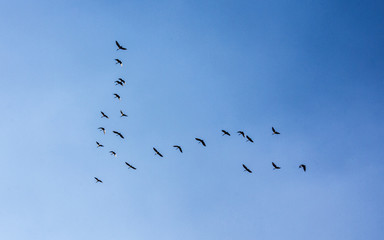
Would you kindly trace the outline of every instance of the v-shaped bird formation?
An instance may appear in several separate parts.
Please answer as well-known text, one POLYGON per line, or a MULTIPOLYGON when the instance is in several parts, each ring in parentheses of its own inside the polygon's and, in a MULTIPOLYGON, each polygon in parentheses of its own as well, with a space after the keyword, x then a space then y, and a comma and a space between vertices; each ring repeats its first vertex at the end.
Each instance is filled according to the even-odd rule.
MULTIPOLYGON (((244 142, 254 143, 254 140, 250 136, 246 135, 244 131, 237 131, 238 135, 247 140, 244 142)), ((117 87, 124 87, 126 83, 125 79, 119 78, 114 82, 117 87)), ((206 143, 203 139, 195 137, 196 142, 204 147, 208 147, 206 143)), ((120 50, 124 51, 128 49, 124 47, 117 41, 114 41, 117 47, 117 51, 120 50)), ((162 153, 157 149, 153 146, 153 150, 156 155, 162 158, 164 157, 162 153)), ((111 132, 122 139, 124 139, 123 134, 115 130, 110 131, 111 132)), ((244 171, 250 174, 253 171, 244 164, 242 164, 244 171)), ((182 147, 178 145, 172 145, 179 153, 183 153, 182 147)), ((226 130, 221 130, 222 136, 226 136, 230 137, 232 135, 226 130)), ((119 58, 115 58, 115 63, 123 67, 123 62, 119 58)), ((276 162, 272 162, 273 170, 278 170, 282 168, 275 163, 276 162)), ((136 170, 136 168, 126 161, 125 164, 129 169, 136 170)), ((100 111, 101 115, 101 118, 109 119, 109 116, 102 111, 100 111)), ((272 127, 272 135, 280 135, 280 132, 276 131, 274 127, 272 127)), ((129 116, 120 109, 120 118, 129 116)), ((305 173, 307 168, 305 164, 298 165, 305 173)), ((96 141, 96 148, 104 148, 104 145, 96 141)), ((114 98, 121 100, 121 96, 117 93, 113 93, 114 98)), ((97 128, 105 135, 107 131, 104 127, 97 128)), ((112 156, 117 157, 117 153, 111 149, 109 152, 112 156)), ((95 176, 96 183, 102 183, 104 182, 95 176)))

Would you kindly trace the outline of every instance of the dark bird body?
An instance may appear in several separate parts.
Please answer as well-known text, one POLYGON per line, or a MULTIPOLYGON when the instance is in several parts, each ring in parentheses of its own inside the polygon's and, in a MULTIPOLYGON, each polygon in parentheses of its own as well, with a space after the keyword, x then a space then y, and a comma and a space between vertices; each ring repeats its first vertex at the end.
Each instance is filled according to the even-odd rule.
POLYGON ((122 112, 122 110, 120 110, 121 116, 119 117, 129 117, 127 115, 122 112))
POLYGON ((101 182, 99 183, 103 183, 101 180, 96 177, 94 177, 96 181, 96 183, 101 182))
POLYGON ((253 143, 254 142, 247 134, 246 139, 247 137, 247 143, 248 141, 253 143))
POLYGON ((164 157, 163 156, 157 149, 153 147, 154 152, 155 150, 155 155, 159 155, 160 157, 164 157))
POLYGON ((222 130, 223 134, 223 136, 226 135, 230 136, 230 133, 225 130, 222 130))
POLYGON ((206 145, 204 141, 204 140, 197 138, 194 139, 196 140, 200 143, 205 147, 206 147, 206 145))
POLYGON ((119 78, 119 81, 123 84, 127 83, 124 81, 126 80, 124 80, 121 78, 119 78))
POLYGON ((299 167, 299 168, 303 168, 303 171, 306 172, 306 165, 305 164, 301 164, 299 167))
POLYGON ((245 137, 245 135, 243 131, 238 131, 237 133, 242 136, 245 137))
POLYGON ((115 82, 116 84, 114 85, 119 85, 123 86, 123 83, 120 81, 116 80, 115 82))
POLYGON ((121 99, 120 95, 119 95, 115 93, 112 95, 116 96, 113 98, 117 98, 118 100, 122 100, 121 99))
POLYGON ((109 119, 109 117, 105 114, 103 114, 105 113, 101 111, 102 117, 101 118, 103 118, 103 117, 109 119))
POLYGON ((114 133, 118 136, 120 136, 123 140, 124 138, 124 136, 120 133, 116 131, 113 131, 113 133, 114 133))
POLYGON ((278 167, 273 161, 272 164, 274 168, 273 170, 278 169, 280 169, 280 167, 278 167))
POLYGON ((115 41, 116 44, 118 48, 117 50, 128 50, 122 46, 117 42, 119 41, 115 41))
POLYGON ((123 64, 121 60, 119 59, 115 59, 116 63, 116 64, 120 64, 121 67, 123 64))
POLYGON ((128 167, 133 169, 135 170, 137 169, 128 163, 126 161, 125 163, 128 167))
POLYGON ((105 147, 103 145, 96 141, 97 147, 97 148, 100 147, 105 147))
POLYGON ((277 134, 281 134, 275 130, 273 126, 272 128, 272 132, 273 131, 272 135, 277 134))
POLYGON ((100 129, 105 135, 106 131, 104 127, 100 127, 97 129, 100 129))
POLYGON ((172 146, 176 148, 182 153, 183 152, 181 147, 177 145, 172 146))
POLYGON ((116 157, 117 156, 116 152, 112 151, 110 151, 111 155, 115 156, 116 157))
POLYGON ((245 170, 246 171, 250 173, 252 173, 252 172, 248 167, 247 169, 247 165, 246 167, 243 163, 242 165, 245 170))

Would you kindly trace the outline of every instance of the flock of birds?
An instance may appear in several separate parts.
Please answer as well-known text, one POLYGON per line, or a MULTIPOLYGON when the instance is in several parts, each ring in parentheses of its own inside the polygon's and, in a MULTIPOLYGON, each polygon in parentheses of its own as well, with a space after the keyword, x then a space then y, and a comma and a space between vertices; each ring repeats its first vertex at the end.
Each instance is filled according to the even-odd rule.
MULTIPOLYGON (((239 131, 236 133, 246 139, 246 142, 254 142, 252 138, 247 135, 242 131, 239 131)), ((126 82, 122 78, 118 78, 115 82, 115 86, 116 85, 124 86, 126 82)), ((206 147, 206 144, 204 140, 199 138, 195 138, 196 141, 203 146, 206 147)), ((121 45, 120 45, 118 41, 115 41, 118 50, 128 50, 121 45)), ((182 147, 178 145, 172 146, 181 153, 183 153, 182 147)), ((153 146, 154 153, 160 157, 164 156, 153 146)), ((223 136, 232 136, 229 132, 225 130, 221 130, 223 136)), ((112 131, 115 135, 120 137, 120 138, 124 139, 124 137, 121 133, 116 131, 112 131)), ((116 64, 118 64, 122 67, 124 62, 120 61, 122 60, 115 58, 116 64)), ((245 171, 249 173, 253 173, 246 165, 242 164, 245 171)), ((277 170, 282 168, 272 162, 273 170, 277 170)), ((101 111, 101 118, 109 119, 108 115, 101 111)), ((137 170, 136 168, 127 162, 125 162, 129 169, 137 170)), ((272 127, 272 135, 278 135, 281 133, 277 131, 272 127)), ((301 164, 298 168, 302 168, 305 173, 306 171, 306 164, 301 164)), ((121 101, 121 96, 114 92, 114 97, 121 101)), ((120 111, 120 117, 128 117, 121 109, 120 111)), ((97 128, 105 134, 106 134, 106 128, 102 127, 97 128)), ((104 146, 96 140, 97 148, 104 147, 104 146)), ((95 176, 96 183, 102 183, 104 182, 95 176)), ((115 151, 108 152, 116 158, 117 154, 115 151)))

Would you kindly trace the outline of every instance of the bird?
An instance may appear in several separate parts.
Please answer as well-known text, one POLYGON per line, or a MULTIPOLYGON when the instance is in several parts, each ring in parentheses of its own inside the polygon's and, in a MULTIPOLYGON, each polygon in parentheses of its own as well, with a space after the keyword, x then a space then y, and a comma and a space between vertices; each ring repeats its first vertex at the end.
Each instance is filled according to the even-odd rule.
POLYGON ((123 140, 124 138, 124 136, 120 133, 116 131, 113 131, 113 133, 114 133, 118 136, 120 136, 123 140))
POLYGON ((236 133, 240 133, 238 134, 244 137, 245 137, 245 135, 243 131, 239 131, 236 133))
POLYGON ((252 173, 252 172, 248 167, 247 169, 247 165, 246 167, 243 163, 242 165, 245 170, 243 171, 246 171, 250 173, 252 173))
POLYGON ((121 60, 119 59, 115 59, 116 63, 116 64, 120 64, 121 67, 123 64, 121 60))
POLYGON ((197 140, 200 144, 201 142, 203 146, 206 147, 206 145, 204 141, 204 140, 197 138, 194 139, 197 140))
POLYGON ((105 135, 106 131, 104 127, 100 127, 97 129, 100 129, 105 135))
POLYGON ((272 164, 274 168, 273 170, 278 169, 280 169, 280 167, 278 167, 273 161, 272 164))
POLYGON ((113 155, 115 158, 117 156, 116 152, 112 151, 110 151, 111 155, 113 155))
POLYGON ((117 94, 116 93, 112 94, 116 97, 113 98, 118 98, 116 99, 121 100, 121 97, 117 94))
POLYGON ((127 115, 122 112, 122 110, 120 110, 121 116, 119 117, 129 117, 127 115))
POLYGON ((176 148, 182 153, 183 152, 181 147, 177 145, 172 146, 176 148))
POLYGON ((230 133, 225 130, 222 130, 223 134, 223 136, 226 135, 230 136, 230 133))
POLYGON ((96 177, 94 177, 96 181, 96 183, 101 182, 99 183, 103 183, 101 180, 96 177))
POLYGON ((101 118, 103 118, 103 117, 109 119, 109 118, 105 113, 101 111, 102 117, 101 118))
POLYGON ((97 147, 97 148, 99 147, 103 147, 105 146, 96 141, 97 147))
POLYGON ((124 80, 121 78, 119 78, 119 81, 124 84, 126 83, 125 80, 124 80))
POLYGON ((253 143, 254 141, 247 135, 246 134, 247 141, 248 143, 248 141, 253 143))
POLYGON ((273 126, 272 128, 272 132, 273 131, 272 135, 277 134, 281 134, 275 130, 273 126))
POLYGON ((128 167, 133 169, 135 170, 137 169, 128 163, 126 161, 125 163, 128 167))
POLYGON ((124 86, 122 82, 117 80, 115 82, 116 84, 114 85, 119 85, 124 86))
POLYGON ((119 41, 115 41, 116 44, 118 48, 117 50, 127 50, 127 49, 121 46, 118 42, 119 41))
POLYGON ((306 165, 305 164, 301 164, 299 167, 299 168, 303 168, 303 171, 306 172, 306 165))
POLYGON ((159 155, 160 157, 164 157, 163 156, 157 149, 153 147, 154 152, 155 150, 155 155, 159 155))

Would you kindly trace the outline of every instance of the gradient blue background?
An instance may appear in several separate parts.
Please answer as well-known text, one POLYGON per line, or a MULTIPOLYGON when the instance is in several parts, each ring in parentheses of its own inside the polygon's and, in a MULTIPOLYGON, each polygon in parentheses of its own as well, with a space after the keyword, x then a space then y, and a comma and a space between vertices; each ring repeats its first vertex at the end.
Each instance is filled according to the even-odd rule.
POLYGON ((148 240, 199 239, 262 239, 266 240, 380 239, 384 233, 383 143, 384 97, 384 3, 379 1, 85 1, 0 1, 0 105, 1 147, 0 176, 0 238, 9 240, 126 239, 148 240), (242 129, 254 139, 254 144, 248 143, 234 133, 242 129), (124 88, 113 85, 118 76, 128 81, 124 88), (112 130, 121 131, 127 138, 123 141, 111 134, 112 130), (202 137, 207 143, 206 149, 195 142, 194 137, 202 137), (115 39, 129 50, 116 52, 115 39), (183 145, 185 153, 181 154, 171 147, 175 144, 183 145), (164 154, 164 159, 153 155, 153 145, 164 154), (227 129, 234 136, 222 138, 220 129, 227 129), (124 160, 137 167, 137 171, 127 170, 124 160), (271 126, 282 132, 280 136, 271 136, 271 126), (116 56, 124 61, 123 69, 114 63, 116 56), (125 119, 118 118, 120 108, 130 116, 125 119), (306 163, 309 170, 304 174, 297 166, 306 163), (109 115, 110 120, 100 119, 100 109, 109 115), (272 160, 283 168, 278 171, 272 171, 272 160), (243 163, 253 170, 252 174, 243 173, 243 163), (101 126, 108 128, 105 136, 96 129, 101 126), (105 149, 96 149, 95 140, 105 145, 105 149), (115 92, 122 96, 120 103, 112 97, 115 92), (104 184, 95 184, 94 176, 103 180, 104 184), (110 150, 117 151, 117 159, 109 155, 110 150))

